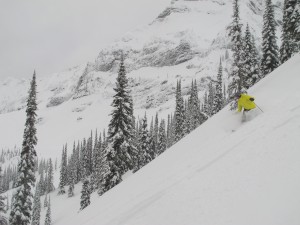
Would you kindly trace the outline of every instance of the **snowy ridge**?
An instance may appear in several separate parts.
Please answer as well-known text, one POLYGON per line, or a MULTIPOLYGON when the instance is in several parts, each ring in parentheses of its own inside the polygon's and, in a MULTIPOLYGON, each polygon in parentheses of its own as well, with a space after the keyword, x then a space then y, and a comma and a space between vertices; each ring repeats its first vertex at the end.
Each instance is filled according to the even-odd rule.
POLYGON ((76 186, 75 197, 68 199, 52 193, 53 205, 53 224, 94 225, 148 225, 180 225, 184 224, 229 225, 236 224, 251 225, 255 224, 298 225, 300 221, 298 210, 300 206, 300 197, 299 193, 300 183, 300 154, 299 150, 300 142, 300 90, 298 86, 300 79, 298 73, 300 66, 300 55, 298 54, 267 77, 250 89, 249 93, 256 97, 256 103, 263 109, 264 114, 257 109, 250 112, 247 123, 241 123, 241 114, 229 111, 228 106, 189 135, 173 146, 156 159, 133 175, 128 177, 120 184, 100 197, 93 193, 91 206, 78 213, 80 193, 80 186, 76 186))

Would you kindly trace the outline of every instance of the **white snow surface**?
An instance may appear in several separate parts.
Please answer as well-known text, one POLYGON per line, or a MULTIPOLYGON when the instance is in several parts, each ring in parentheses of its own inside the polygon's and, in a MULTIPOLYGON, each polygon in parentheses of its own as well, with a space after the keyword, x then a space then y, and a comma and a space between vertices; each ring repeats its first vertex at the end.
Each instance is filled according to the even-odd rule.
POLYGON ((127 174, 123 182, 100 197, 95 192, 92 196, 91 205, 79 213, 80 185, 76 186, 75 197, 57 196, 57 192, 51 195, 53 224, 60 225, 198 225, 300 225, 300 219, 300 162, 300 90, 299 85, 300 55, 298 54, 250 89, 248 93, 255 97, 255 101, 264 112, 256 109, 248 113, 248 122, 241 123, 241 113, 232 112, 226 107, 194 131, 146 166, 133 175, 127 174))

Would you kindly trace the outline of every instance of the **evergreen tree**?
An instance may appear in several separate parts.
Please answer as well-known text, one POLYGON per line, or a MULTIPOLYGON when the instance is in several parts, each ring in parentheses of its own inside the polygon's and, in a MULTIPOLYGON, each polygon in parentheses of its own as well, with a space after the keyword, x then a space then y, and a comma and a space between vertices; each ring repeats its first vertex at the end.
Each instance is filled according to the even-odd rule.
POLYGON ((292 45, 292 41, 293 37, 292 38, 293 33, 289 26, 290 18, 291 18, 293 13, 296 0, 285 0, 284 3, 283 11, 282 28, 282 32, 281 39, 282 41, 280 49, 280 57, 281 63, 287 62, 286 61, 290 58, 291 58, 293 51, 292 45))
POLYGON ((243 80, 242 78, 243 83, 242 85, 246 90, 252 86, 258 81, 260 77, 259 68, 258 58, 257 55, 258 55, 254 41, 254 39, 250 32, 250 29, 248 24, 247 23, 244 41, 244 50, 243 75, 243 80))
POLYGON ((35 72, 34 72, 30 87, 29 94, 27 101, 26 116, 26 120, 22 146, 21 157, 18 167, 18 171, 19 175, 17 184, 18 188, 14 197, 14 200, 11 211, 9 221, 11 225, 27 225, 31 222, 32 204, 33 197, 32 192, 32 188, 35 184, 35 159, 36 155, 35 146, 37 143, 36 130, 35 126, 36 122, 36 112, 37 108, 36 97, 36 76, 35 72))
POLYGON ((63 147, 62 156, 61 165, 60 176, 59 189, 58 194, 60 195, 65 194, 65 190, 64 186, 66 185, 67 181, 67 146, 65 147, 63 147))
POLYGON ((44 208, 47 207, 48 207, 48 199, 47 195, 45 195, 44 202, 44 208))
POLYGON ((68 197, 73 197, 74 195, 74 183, 70 183, 68 191, 68 197))
POLYGON ((192 81, 191 88, 190 96, 189 101, 190 119, 190 130, 194 130, 199 124, 200 123, 199 116, 199 111, 200 111, 199 107, 199 103, 197 87, 196 80, 194 81, 196 82, 192 81))
POLYGON ((10 208, 9 199, 7 194, 6 199, 7 201, 6 206, 6 210, 7 212, 10 208))
POLYGON ((51 204, 50 199, 49 197, 48 208, 46 214, 45 221, 45 225, 51 225, 51 204))
POLYGON ((216 93, 214 97, 213 104, 212 113, 215 114, 220 111, 223 107, 223 101, 222 82, 222 78, 223 70, 221 60, 220 61, 219 68, 217 77, 216 86, 216 93))
POLYGON ((184 101, 184 107, 185 117, 184 115, 185 120, 184 123, 185 121, 184 129, 185 129, 184 131, 185 135, 189 134, 192 130, 192 124, 191 126, 192 117, 191 104, 191 100, 189 97, 189 99, 184 101))
POLYGON ((107 154, 107 160, 109 168, 109 172, 105 179, 105 185, 107 191, 122 181, 122 175, 128 170, 133 168, 135 156, 135 149, 133 145, 134 141, 133 132, 133 115, 132 100, 128 86, 128 80, 126 75, 123 56, 122 56, 116 84, 116 88, 114 88, 115 93, 112 105, 114 109, 113 108, 112 116, 111 120, 109 124, 109 139, 111 144, 107 154))
POLYGON ((153 135, 154 131, 154 126, 153 117, 152 117, 150 125, 149 134, 151 137, 153 135))
POLYGON ((171 128, 170 115, 168 115, 167 126, 167 137, 166 135, 167 140, 167 144, 166 148, 169 148, 171 145, 171 136, 170 138, 171 134, 171 128))
POLYGON ((86 167, 87 176, 91 175, 91 174, 93 170, 93 165, 92 158, 93 152, 92 154, 93 148, 93 139, 92 132, 91 130, 91 134, 90 138, 88 138, 86 147, 87 159, 87 169, 86 167))
POLYGON ((140 139, 140 148, 139 148, 137 164, 134 171, 136 171, 138 170, 147 164, 151 161, 153 160, 152 155, 150 152, 149 144, 150 140, 150 136, 147 127, 147 120, 146 113, 142 121, 140 139))
POLYGON ((289 59, 289 58, 300 50, 300 1, 298 0, 285 0, 284 4, 283 13, 283 17, 282 34, 281 39, 282 37, 282 44, 280 50, 281 61, 282 63, 289 59))
POLYGON ((262 77, 260 67, 260 58, 256 43, 255 42, 254 36, 251 34, 252 45, 251 60, 252 69, 251 70, 251 75, 252 79, 251 86, 252 86, 259 81, 262 77))
POLYGON ((169 138, 170 142, 170 146, 172 146, 175 142, 175 120, 173 115, 171 113, 170 122, 170 136, 169 138))
MULTIPOLYGON (((82 146, 81 155, 82 153, 82 164, 81 162, 82 166, 82 178, 85 179, 89 174, 89 165, 90 167, 89 163, 90 159, 89 158, 88 145, 86 139, 84 138, 82 146)), ((89 140, 88 141, 89 143, 89 140)))
MULTIPOLYGON (((233 19, 232 23, 230 27, 230 33, 232 45, 233 57, 233 61, 229 79, 228 92, 230 100, 232 100, 236 94, 237 93, 241 92, 242 88, 242 81, 243 71, 242 62, 243 51, 242 30, 241 32, 242 25, 240 22, 238 0, 234 0, 233 3, 233 19)), ((235 109, 237 106, 236 102, 231 103, 231 109, 235 109)))
POLYGON ((107 137, 106 139, 105 129, 103 132, 103 137, 102 142, 100 137, 99 142, 98 142, 100 146, 100 142, 101 144, 100 152, 97 156, 97 165, 95 169, 96 169, 96 175, 97 179, 96 186, 98 190, 98 194, 101 196, 105 191, 105 175, 108 173, 109 169, 108 164, 106 158, 106 150, 108 146, 107 137))
POLYGON ((159 129, 158 142, 158 155, 159 155, 165 151, 167 147, 167 139, 165 129, 165 122, 162 118, 159 129))
POLYGON ((33 209, 31 225, 40 225, 40 219, 41 209, 41 205, 40 194, 38 189, 36 189, 34 198, 33 209))
POLYGON ((75 161, 75 168, 76 166, 75 172, 76 170, 75 174, 76 180, 75 178, 75 183, 78 183, 81 179, 81 170, 80 155, 80 145, 78 141, 76 148, 75 161))
POLYGON ((76 163, 78 163, 76 154, 76 150, 75 141, 73 144, 73 150, 70 161, 69 162, 69 166, 68 164, 69 169, 69 173, 68 178, 69 182, 68 197, 72 197, 74 194, 74 186, 76 182, 76 176, 77 172, 76 170, 77 168, 76 163))
MULTIPOLYGON (((74 194, 75 177, 75 169, 74 154, 73 154, 72 153, 71 158, 69 162, 68 169, 69 167, 68 172, 68 182, 69 186, 68 191, 68 197, 72 197, 74 194)), ((74 153, 74 151, 72 152, 74 153)))
POLYGON ((154 126, 153 135, 154 145, 154 149, 152 150, 154 154, 154 159, 155 157, 157 154, 157 152, 158 138, 159 126, 158 113, 156 113, 154 126))
POLYGON ((178 142, 184 135, 184 119, 185 121, 184 114, 184 104, 181 92, 181 81, 179 81, 178 83, 177 81, 176 95, 176 99, 175 118, 175 142, 178 142))
MULTIPOLYGON (((0 196, 0 225, 8 225, 8 223, 7 219, 5 215, 6 212, 4 200, 6 199, 1 195, 0 196)), ((2 182, 2 174, 1 165, 0 168, 0 195, 2 192, 1 186, 2 182)))
POLYGON ((91 178, 91 192, 93 192, 98 188, 97 185, 96 169, 97 165, 97 156, 100 152, 101 146, 101 142, 99 146, 98 143, 98 141, 102 141, 101 140, 101 136, 100 134, 100 139, 98 140, 98 133, 96 129, 96 131, 94 145, 92 157, 92 166, 93 168, 91 178))
POLYGON ((293 35, 292 36, 292 47, 294 47, 294 49, 293 54, 294 54, 300 51, 300 0, 296 0, 295 7, 293 11, 293 13, 291 17, 291 23, 289 24, 291 31, 293 35))
POLYGON ((41 173, 41 174, 39 182, 37 186, 40 195, 44 195, 46 191, 45 185, 44 172, 43 170, 41 173))
POLYGON ((55 188, 54 189, 53 179, 54 181, 53 174, 53 167, 52 160, 50 157, 49 162, 48 174, 47 177, 48 177, 47 182, 46 192, 48 193, 52 192, 55 188))
POLYGON ((85 179, 83 183, 81 194, 80 210, 82 210, 88 206, 89 204, 90 206, 90 192, 91 194, 90 187, 90 183, 88 179, 85 179))
POLYGON ((208 89, 207 104, 207 113, 210 117, 211 116, 214 114, 213 111, 213 106, 215 95, 215 91, 213 85, 213 81, 210 81, 209 86, 208 84, 208 89))
POLYGON ((276 24, 274 16, 274 7, 271 1, 272 0, 265 0, 265 9, 263 17, 263 29, 262 36, 263 40, 262 47, 262 52, 261 67, 262 75, 265 76, 270 73, 279 66, 279 62, 278 47, 276 41, 276 24))

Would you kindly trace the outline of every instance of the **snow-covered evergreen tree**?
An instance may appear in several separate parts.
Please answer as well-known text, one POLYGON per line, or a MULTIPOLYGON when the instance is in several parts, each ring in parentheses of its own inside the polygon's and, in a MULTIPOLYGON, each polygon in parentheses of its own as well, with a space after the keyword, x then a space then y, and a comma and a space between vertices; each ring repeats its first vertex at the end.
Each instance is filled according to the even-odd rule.
POLYGON ((44 208, 48 207, 48 195, 45 195, 44 202, 43 207, 44 205, 44 208))
POLYGON ((170 148, 175 142, 175 120, 173 114, 171 114, 170 119, 170 131, 169 140, 170 148))
POLYGON ((5 202, 4 204, 5 198, 1 195, 2 193, 1 185, 2 183, 2 170, 0 165, 0 225, 8 225, 8 221, 5 215, 6 211, 5 206, 5 202))
POLYGON ((159 124, 158 113, 156 113, 154 127, 153 133, 152 137, 153 135, 154 145, 154 149, 152 150, 154 154, 154 158, 157 154, 157 148, 158 140, 159 124))
POLYGON ((45 182, 44 175, 44 171, 42 171, 41 174, 40 179, 38 183, 37 187, 39 190, 40 195, 44 195, 46 191, 45 182))
POLYGON ((171 145, 170 140, 171 127, 169 126, 171 126, 170 122, 171 124, 170 119, 170 115, 168 115, 167 126, 167 132, 166 136, 167 140, 167 147, 168 149, 171 145))
POLYGON ((69 167, 68 174, 68 182, 69 186, 68 191, 68 197, 72 197, 74 194, 75 177, 75 168, 74 155, 73 153, 69 162, 68 169, 69 167))
POLYGON ((90 206, 90 193, 91 195, 90 187, 90 183, 88 179, 85 179, 83 183, 81 194, 80 210, 82 210, 88 206, 89 204, 90 206))
POLYGON ((60 176, 59 189, 58 193, 59 195, 64 194, 65 194, 65 189, 64 187, 67 183, 67 144, 64 148, 63 146, 62 156, 60 172, 60 176))
POLYGON ((76 166, 75 171, 75 183, 78 183, 80 181, 81 177, 81 170, 80 155, 80 146, 79 141, 78 141, 75 152, 76 152, 75 157, 75 168, 76 166))
POLYGON ((282 43, 280 50, 280 58, 282 63, 286 61, 294 54, 300 51, 300 1, 298 0, 285 0, 284 2, 283 13, 282 36, 281 35, 282 43))
POLYGON ((251 34, 252 49, 251 56, 251 62, 252 66, 251 73, 252 81, 251 86, 252 86, 259 81, 262 77, 260 67, 260 57, 259 52, 257 48, 257 46, 255 42, 254 36, 251 34))
POLYGON ((213 106, 215 95, 215 89, 213 85, 213 81, 210 81, 209 86, 208 84, 208 89, 207 104, 207 113, 210 117, 211 116, 214 114, 213 111, 213 106))
POLYGON ((21 157, 20 161, 18 165, 18 175, 17 189, 11 211, 9 221, 11 225, 26 225, 30 224, 32 211, 33 196, 32 192, 32 188, 35 184, 35 160, 36 154, 35 147, 37 143, 36 130, 35 126, 36 122, 36 112, 37 108, 36 95, 36 76, 35 72, 34 72, 30 87, 29 94, 27 101, 26 112, 26 120, 22 146, 21 157))
POLYGON ((274 16, 274 7, 271 0, 265 0, 265 9, 263 17, 263 27, 262 36, 263 40, 262 47, 261 71, 263 76, 265 76, 270 73, 279 66, 279 59, 278 48, 276 40, 277 39, 276 34, 276 24, 274 16))
POLYGON ((280 48, 280 57, 281 63, 283 63, 287 61, 292 55, 293 51, 292 43, 292 39, 293 39, 291 30, 289 26, 290 18, 291 18, 293 13, 296 0, 285 0, 284 3, 283 11, 282 28, 282 33, 281 38, 282 42, 280 48))
POLYGON ((200 125, 200 120, 199 116, 200 110, 198 94, 197 85, 196 79, 195 81, 192 81, 190 96, 189 100, 190 118, 190 130, 194 130, 196 127, 200 125))
POLYGON ((158 142, 158 155, 159 155, 165 151, 167 147, 167 140, 165 128, 166 124, 165 126, 165 120, 162 119, 159 127, 158 142))
POLYGON ((100 152, 101 146, 101 135, 100 133, 100 138, 98 141, 98 133, 96 129, 96 131, 94 144, 92 158, 92 162, 93 168, 91 176, 91 192, 94 192, 97 188, 98 190, 97 183, 97 177, 96 173, 97 161, 97 156, 100 152), (100 141, 100 144, 97 142, 100 141))
POLYGON ((179 81, 177 82, 176 93, 176 99, 175 118, 175 142, 178 142, 184 135, 184 123, 185 119, 184 110, 184 105, 183 98, 181 92, 181 81, 179 81))
POLYGON ((48 193, 52 192, 55 188, 54 187, 53 180, 54 182, 53 173, 53 167, 52 160, 50 157, 49 162, 48 174, 47 177, 48 177, 47 181, 46 192, 48 193))
POLYGON ((0 225, 8 225, 8 221, 5 215, 6 211, 4 202, 5 198, 1 195, 0 196, 0 225))
POLYGON ((150 141, 150 136, 149 132, 147 128, 147 118, 146 113, 143 119, 141 125, 140 144, 138 153, 138 157, 137 164, 134 171, 136 171, 138 170, 153 160, 153 154, 151 154, 150 150, 151 150, 149 145, 150 141))
MULTIPOLYGON (((230 27, 230 33, 232 45, 233 57, 233 61, 229 79, 228 92, 230 100, 233 100, 234 96, 242 90, 242 78, 243 74, 242 61, 243 49, 242 30, 241 32, 242 25, 240 22, 239 9, 238 0, 234 0, 233 3, 233 20, 230 27)), ((235 109, 237 106, 236 102, 231 103, 231 109, 235 109)))
POLYGON ((95 168, 96 172, 96 179, 97 177, 96 186, 98 190, 99 191, 97 191, 100 196, 105 192, 105 175, 108 173, 109 169, 108 164, 106 158, 106 150, 108 146, 108 142, 106 136, 105 129, 103 132, 103 138, 101 141, 101 135, 98 143, 100 144, 102 142, 100 150, 100 152, 97 156, 97 167, 95 168))
POLYGON ((122 56, 119 70, 116 84, 116 88, 114 88, 115 93, 112 105, 113 107, 112 116, 111 120, 109 124, 109 136, 110 146, 107 150, 107 160, 109 168, 109 172, 105 179, 105 185, 107 191, 122 181, 121 176, 128 170, 133 168, 135 156, 135 150, 133 145, 134 141, 133 132, 133 119, 132 115, 133 111, 132 106, 132 100, 128 86, 128 80, 126 75, 123 56, 122 56))
POLYGON ((68 197, 72 197, 74 194, 74 186, 76 182, 76 176, 77 170, 76 172, 77 167, 76 164, 78 161, 77 162, 76 150, 75 141, 73 144, 73 151, 70 160, 68 164, 68 182, 69 186, 68 191, 68 197))
POLYGON ((51 217, 51 201, 49 197, 49 199, 48 206, 45 219, 45 225, 51 225, 52 222, 51 217))
POLYGON ((185 118, 184 116, 185 120, 184 131, 185 135, 189 134, 191 132, 192 128, 191 124, 192 116, 191 106, 190 99, 191 101, 190 97, 189 99, 184 101, 184 106, 185 118))
POLYGON ((222 83, 222 76, 223 72, 222 63, 220 59, 220 61, 219 68, 217 77, 216 86, 216 92, 214 97, 212 109, 212 113, 215 114, 220 111, 223 107, 223 100, 222 83))
POLYGON ((92 130, 91 132, 91 136, 88 138, 86 148, 87 159, 87 163, 86 167, 87 166, 86 170, 87 174, 85 175, 89 176, 92 173, 93 169, 92 157, 93 153, 92 154, 93 148, 93 139, 92 130))
POLYGON ((243 59, 244 59, 243 64, 243 77, 242 81, 243 81, 242 87, 246 90, 255 84, 260 78, 259 66, 258 55, 254 41, 254 39, 250 31, 249 25, 247 23, 244 41, 244 48, 243 54, 244 52, 243 59))
POLYGON ((36 189, 35 192, 34 198, 33 209, 31 225, 40 225, 40 219, 41 209, 41 205, 40 194, 38 189, 36 189))
POLYGON ((84 138, 82 146, 82 151, 81 149, 82 157, 82 173, 83 179, 89 176, 89 169, 90 167, 89 162, 90 164, 89 152, 88 148, 89 144, 88 143, 90 139, 89 138, 87 142, 85 138, 84 138))
POLYGON ((292 40, 293 44, 292 47, 295 46, 294 49, 293 54, 300 52, 300 0, 296 0, 295 7, 293 11, 293 13, 291 17, 291 23, 289 24, 292 34, 292 40))

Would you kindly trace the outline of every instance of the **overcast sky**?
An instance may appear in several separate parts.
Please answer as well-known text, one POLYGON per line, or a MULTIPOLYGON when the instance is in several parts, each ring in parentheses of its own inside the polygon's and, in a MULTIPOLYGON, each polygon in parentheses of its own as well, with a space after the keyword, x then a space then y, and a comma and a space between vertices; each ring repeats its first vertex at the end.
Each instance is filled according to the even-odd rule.
POLYGON ((150 23, 172 0, 24 0, 0 0, 0 28, 1 32, 0 37, 0 80, 7 77, 11 77, 26 78, 32 76, 34 68, 39 75, 48 75, 55 72, 59 72, 67 68, 94 60, 102 47, 114 41, 125 33, 138 27, 150 23))

